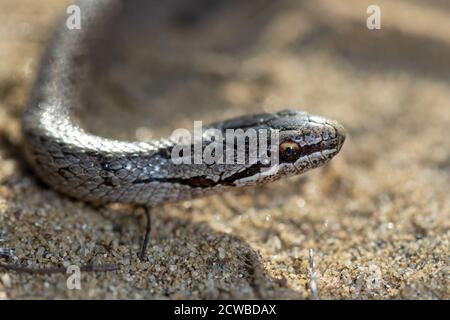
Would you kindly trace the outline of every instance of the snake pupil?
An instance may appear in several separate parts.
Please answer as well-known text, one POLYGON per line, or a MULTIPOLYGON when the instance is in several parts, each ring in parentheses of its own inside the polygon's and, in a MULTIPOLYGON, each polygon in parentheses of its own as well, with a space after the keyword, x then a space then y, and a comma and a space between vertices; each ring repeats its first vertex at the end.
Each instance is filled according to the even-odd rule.
POLYGON ((281 143, 279 147, 280 153, 280 157, 283 161, 288 162, 293 162, 297 160, 299 158, 300 154, 300 146, 296 143, 291 141, 288 141, 281 143))

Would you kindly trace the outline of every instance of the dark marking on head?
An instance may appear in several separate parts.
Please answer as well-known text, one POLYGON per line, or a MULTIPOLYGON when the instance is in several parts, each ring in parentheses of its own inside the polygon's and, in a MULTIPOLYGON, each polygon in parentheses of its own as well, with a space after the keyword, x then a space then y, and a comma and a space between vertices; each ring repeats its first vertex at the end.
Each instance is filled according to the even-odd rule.
POLYGON ((281 143, 279 147, 279 157, 282 163, 292 163, 302 157, 310 155, 316 152, 322 151, 324 149, 321 143, 310 145, 306 145, 301 147, 294 142, 288 141, 284 141, 286 142, 281 143))
POLYGON ((224 185, 233 186, 235 181, 238 180, 255 175, 255 174, 260 173, 263 166, 262 164, 258 162, 252 165, 248 168, 240 172, 238 172, 220 181, 220 184, 224 185))

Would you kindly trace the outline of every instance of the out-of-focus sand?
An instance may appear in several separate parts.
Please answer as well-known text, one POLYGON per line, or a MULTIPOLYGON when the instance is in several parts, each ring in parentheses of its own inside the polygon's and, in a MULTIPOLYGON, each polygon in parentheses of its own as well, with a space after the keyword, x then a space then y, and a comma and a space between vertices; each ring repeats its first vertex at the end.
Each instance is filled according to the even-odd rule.
POLYGON ((396 298, 449 299, 448 267, 450 210, 450 33, 450 5, 445 1, 377 1, 382 11, 382 30, 370 31, 365 27, 366 9, 372 1, 219 1, 208 9, 185 2, 172 19, 159 21, 142 7, 131 20, 119 22, 105 60, 101 60, 83 118, 87 127, 96 133, 122 138, 142 138, 167 133, 180 126, 190 128, 193 120, 208 120, 263 110, 299 108, 338 120, 348 129, 348 138, 341 152, 329 165, 302 176, 260 187, 154 209, 154 231, 146 262, 140 262, 137 257, 145 222, 141 211, 118 205, 99 209, 61 196, 40 183, 24 160, 21 148, 20 117, 42 53, 57 16, 66 11, 62 1, 2 0, 0 7, 0 228, 9 233, 3 246, 15 248, 15 258, 0 261, 38 267, 93 263, 119 263, 120 270, 107 273, 82 273, 82 290, 67 290, 66 275, 29 275, 0 270, 0 298, 311 298, 308 253, 313 248, 319 299, 381 299, 396 298))

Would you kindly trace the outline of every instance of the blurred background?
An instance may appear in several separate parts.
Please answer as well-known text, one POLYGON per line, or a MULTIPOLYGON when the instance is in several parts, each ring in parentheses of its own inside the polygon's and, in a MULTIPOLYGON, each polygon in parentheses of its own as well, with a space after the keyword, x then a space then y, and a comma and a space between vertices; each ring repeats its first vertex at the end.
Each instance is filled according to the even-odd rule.
POLYGON ((65 275, 29 276, 0 270, 0 298, 238 298, 279 298, 384 299, 395 298, 450 299, 447 273, 450 231, 450 138, 450 4, 444 0, 353 1, 175 0, 162 2, 126 1, 122 14, 91 58, 96 66, 89 80, 84 109, 79 115, 85 127, 95 133, 115 138, 146 139, 168 134, 178 127, 192 128, 192 120, 212 121, 247 113, 295 108, 338 120, 348 130, 348 137, 339 155, 327 166, 298 177, 257 188, 156 208, 155 231, 147 262, 139 262, 136 256, 145 222, 138 211, 118 206, 99 209, 61 196, 40 183, 22 157, 20 119, 43 52, 59 17, 64 16, 69 1, 1 0, 0 13, 0 228, 8 233, 6 246, 17 249, 9 262, 38 267, 93 262, 120 263, 121 271, 87 275, 81 291, 69 291, 65 286, 65 275), (370 30, 366 27, 367 7, 374 4, 381 8, 381 30, 370 30), (311 248, 316 269, 318 292, 313 295, 308 265, 311 248))

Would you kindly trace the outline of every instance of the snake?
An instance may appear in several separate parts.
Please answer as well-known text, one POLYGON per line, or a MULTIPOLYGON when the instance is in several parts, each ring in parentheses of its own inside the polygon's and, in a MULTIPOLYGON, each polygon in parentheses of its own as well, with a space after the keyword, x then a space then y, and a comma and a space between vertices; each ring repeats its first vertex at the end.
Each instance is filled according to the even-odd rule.
MULTIPOLYGON (((181 163, 173 162, 173 151, 181 142, 171 136, 145 141, 128 141, 95 135, 84 128, 74 112, 84 104, 82 91, 95 95, 95 88, 82 86, 86 78, 85 66, 89 64, 89 56, 97 39, 103 35, 108 25, 120 19, 125 0, 81 0, 74 3, 81 12, 81 29, 69 28, 65 22, 56 29, 43 56, 38 73, 31 90, 22 121, 25 154, 35 172, 45 183, 58 192, 82 201, 102 204, 119 203, 153 206, 164 203, 182 201, 242 188, 257 186, 283 178, 297 175, 326 164, 341 150, 347 132, 337 121, 295 109, 247 114, 210 124, 203 129, 205 138, 196 147, 193 141, 184 143, 190 148, 204 151, 211 147, 212 142, 227 144, 226 140, 205 139, 209 128, 223 134, 223 139, 228 130, 255 130, 259 138, 264 133, 278 132, 276 144, 265 141, 267 154, 275 155, 277 160, 269 163, 262 161, 222 161, 205 162, 186 161, 181 163)), ((249 153, 250 143, 246 142, 243 151, 249 153)), ((261 147, 262 140, 257 140, 257 147, 261 147)), ((230 149, 236 151, 236 145, 230 149)))

